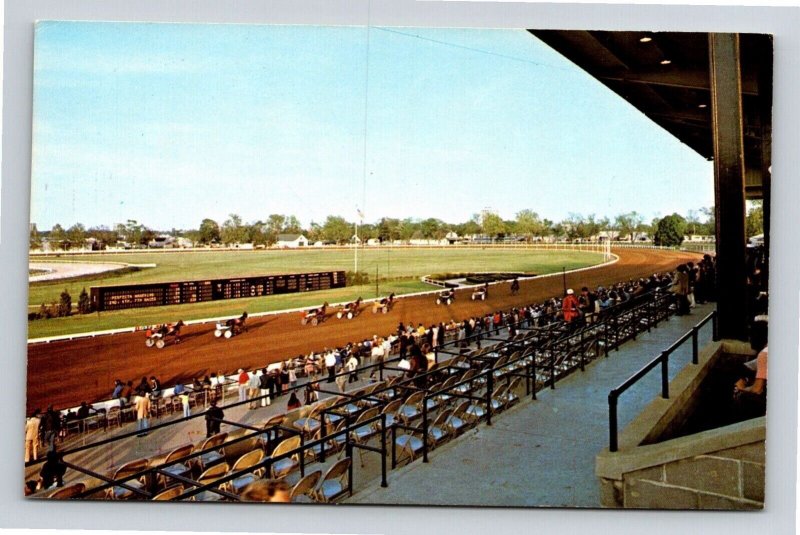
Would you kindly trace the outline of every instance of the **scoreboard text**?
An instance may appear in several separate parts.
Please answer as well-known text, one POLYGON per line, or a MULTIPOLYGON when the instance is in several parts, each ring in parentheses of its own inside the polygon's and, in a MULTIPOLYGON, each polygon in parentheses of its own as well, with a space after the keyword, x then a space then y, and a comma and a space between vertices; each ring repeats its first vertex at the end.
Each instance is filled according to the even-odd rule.
POLYGON ((346 285, 345 271, 322 272, 208 280, 145 284, 118 286, 91 287, 91 298, 92 310, 96 311, 119 310, 133 308, 186 304, 226 299, 233 299, 340 288, 346 285))

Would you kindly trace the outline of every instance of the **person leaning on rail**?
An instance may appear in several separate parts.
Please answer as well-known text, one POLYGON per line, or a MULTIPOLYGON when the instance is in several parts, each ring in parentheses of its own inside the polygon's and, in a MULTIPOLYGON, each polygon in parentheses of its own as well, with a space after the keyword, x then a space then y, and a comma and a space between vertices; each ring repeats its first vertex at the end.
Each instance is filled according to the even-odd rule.
POLYGON ((763 416, 766 412, 767 378, 768 348, 766 344, 758 353, 756 358, 744 364, 745 371, 742 377, 734 384, 733 393, 734 405, 737 412, 742 418, 750 418, 763 416))

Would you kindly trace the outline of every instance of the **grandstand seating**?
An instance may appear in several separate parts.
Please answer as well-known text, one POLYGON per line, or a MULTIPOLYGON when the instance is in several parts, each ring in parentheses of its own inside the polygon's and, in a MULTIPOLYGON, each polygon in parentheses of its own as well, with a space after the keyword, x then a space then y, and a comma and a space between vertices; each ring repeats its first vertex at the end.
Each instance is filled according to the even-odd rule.
POLYGON ((223 446, 229 434, 224 432, 212 436, 203 441, 197 450, 204 452, 195 458, 195 466, 198 471, 204 471, 209 467, 224 460, 225 456, 225 451, 223 446))
POLYGON ((189 455, 194 451, 194 444, 186 444, 173 449, 166 457, 163 464, 167 465, 161 469, 168 474, 158 474, 158 482, 160 487, 167 487, 175 479, 169 477, 170 475, 187 476, 190 474, 192 467, 187 463, 178 462, 183 458, 189 455))
MULTIPOLYGON (((258 478, 262 477, 264 470, 261 468, 256 468, 251 472, 230 481, 225 484, 224 488, 235 494, 239 494, 246 486, 253 482, 258 478)), ((235 473, 255 466, 265 457, 263 449, 256 449, 248 452, 241 456, 234 464, 229 473, 235 473)))
POLYGON ((82 482, 78 482, 58 489, 56 491, 49 495, 49 498, 54 499, 58 499, 63 500, 70 499, 81 494, 86 489, 86 485, 82 482))
MULTIPOLYGON (((271 470, 270 474, 273 479, 284 477, 300 468, 300 454, 294 454, 280 459, 271 465, 271 470)), ((286 439, 279 444, 272 453, 272 457, 280 457, 299 448, 301 439, 298 435, 286 439)))
POLYGON ((348 492, 351 478, 349 471, 351 464, 351 458, 346 458, 335 463, 322 477, 314 493, 318 501, 325 503, 330 503, 348 492))
POLYGON ((146 478, 143 476, 136 479, 127 479, 145 470, 149 467, 149 459, 138 459, 124 464, 115 471, 109 478, 113 480, 126 480, 123 482, 126 487, 118 486, 114 486, 109 489, 107 495, 109 498, 117 500, 125 499, 129 499, 139 495, 133 489, 140 490, 144 488, 146 478))
POLYGON ((293 487, 290 494, 290 498, 292 502, 303 502, 302 498, 305 497, 311 500, 315 500, 315 496, 314 492, 322 476, 322 470, 318 470, 308 474, 300 479, 293 487))
MULTIPOLYGON (((237 429, 173 449, 165 458, 140 459, 120 466, 106 482, 90 478, 80 482, 85 488, 69 497, 97 497, 97 489, 108 488, 103 496, 112 499, 157 499, 234 500, 245 486, 259 477, 296 479, 291 495, 328 503, 352 491, 353 449, 358 449, 362 469, 365 465, 365 453, 377 453, 385 464, 388 454, 394 460, 412 462, 476 425, 519 402, 524 394, 535 395, 536 389, 554 385, 560 379, 661 321, 671 313, 671 300, 663 296, 628 305, 590 325, 571 330, 558 323, 545 328, 520 325, 518 334, 506 340, 499 338, 493 344, 461 354, 452 342, 439 348, 437 367, 410 380, 398 374, 340 395, 332 395, 309 406, 265 419, 254 426, 242 425, 237 429), (321 468, 308 472, 307 465, 317 465, 321 468), (338 454, 340 461, 327 460, 338 454), (324 466, 332 464, 323 475, 324 466)), ((386 359, 380 371, 392 374, 395 359, 386 359)), ((175 402, 164 402, 163 413, 175 408, 175 402)), ((105 419, 109 421, 119 413, 109 411, 105 419)))
POLYGON ((182 493, 184 489, 182 485, 177 485, 179 486, 174 486, 167 489, 154 496, 152 499, 154 501, 169 501, 174 499, 182 493))

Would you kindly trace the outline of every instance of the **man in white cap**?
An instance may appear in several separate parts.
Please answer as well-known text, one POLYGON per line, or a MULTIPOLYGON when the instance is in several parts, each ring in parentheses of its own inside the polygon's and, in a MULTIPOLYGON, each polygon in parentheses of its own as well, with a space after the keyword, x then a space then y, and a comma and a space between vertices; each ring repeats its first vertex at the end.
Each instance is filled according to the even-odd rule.
POLYGON ((562 308, 564 320, 565 322, 570 323, 580 316, 579 303, 577 298, 576 298, 572 289, 567 289, 565 297, 562 302, 562 308))

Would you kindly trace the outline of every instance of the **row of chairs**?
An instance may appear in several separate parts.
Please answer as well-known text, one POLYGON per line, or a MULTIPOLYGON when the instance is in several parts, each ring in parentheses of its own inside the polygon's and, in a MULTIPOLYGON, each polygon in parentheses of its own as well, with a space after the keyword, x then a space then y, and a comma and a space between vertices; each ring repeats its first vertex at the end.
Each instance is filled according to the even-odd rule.
MULTIPOLYGON (((304 496, 315 502, 330 503, 349 491, 349 465, 352 459, 348 457, 336 462, 323 474, 322 470, 317 470, 301 478, 292 488, 290 496, 292 501, 303 501, 299 498, 304 496)), ((202 473, 195 481, 200 485, 205 485, 232 473, 250 468, 263 460, 263 450, 258 449, 247 453, 238 459, 231 469, 225 462, 214 465, 202 473)), ((238 495, 249 485, 264 475, 263 469, 257 469, 250 473, 219 485, 221 490, 238 495)), ((84 493, 87 489, 86 482, 78 482, 56 490, 50 495, 49 499, 72 499, 84 493)), ((182 483, 166 487, 151 498, 154 501, 167 501, 177 499, 188 488, 182 483)), ((124 464, 116 473, 120 477, 124 477, 130 473, 136 473, 148 468, 142 460, 124 464)), ((115 487, 106 494, 105 498, 116 499, 131 499, 136 493, 120 487, 115 487)), ((221 495, 206 491, 190 498, 191 501, 215 501, 224 499, 221 495)), ((144 477, 127 481, 126 485, 138 488, 144 487, 144 477)))
MULTIPOLYGON (((60 441, 64 442, 76 436, 82 436, 98 430, 107 430, 114 427, 121 428, 126 424, 136 421, 135 409, 131 403, 124 407, 116 405, 109 407, 107 412, 104 408, 87 418, 79 420, 67 420, 63 426, 60 441)), ((165 416, 182 413, 183 407, 180 396, 160 397, 151 403, 149 418, 159 418, 165 416)), ((189 408, 205 407, 211 400, 221 396, 217 389, 189 392, 189 408)))
MULTIPOLYGON (((174 449, 161 462, 142 459, 128 462, 109 475, 113 480, 122 479, 144 471, 153 466, 165 464, 164 471, 177 476, 193 478, 192 474, 199 472, 194 480, 201 486, 256 465, 264 460, 270 439, 263 435, 256 439, 257 447, 242 454, 230 467, 226 461, 225 442, 235 437, 222 433, 204 440, 196 446, 190 444, 174 449), (207 451, 188 462, 174 463, 179 459, 190 456, 192 451, 207 451)), ((387 427, 397 421, 408 425, 421 415, 421 404, 426 392, 420 391, 398 399, 388 401, 384 407, 370 406, 363 401, 345 406, 345 411, 352 413, 362 411, 351 430, 350 437, 355 443, 363 443, 380 432, 380 424, 367 427, 359 425, 383 412, 387 415, 387 427)), ((292 497, 306 496, 315 501, 329 501, 341 495, 349 484, 345 481, 350 457, 334 463, 323 475, 322 469, 312 472, 299 479, 292 491, 292 497)), ((429 427, 430 447, 436 447, 449 437, 457 435, 471 423, 476 423, 485 413, 480 406, 465 402, 453 408, 441 411, 429 427)), ((324 410, 341 401, 342 397, 336 396, 318 403, 305 418, 296 419, 302 432, 312 433, 312 439, 321 437, 321 424, 312 424, 324 410)), ((185 486, 168 476, 158 474, 155 489, 161 489, 152 499, 174 499, 184 491, 185 486)), ((273 478, 285 478, 299 468, 298 456, 294 455, 271 464, 269 476, 273 478)), ((514 383, 499 387, 492 398, 493 410, 500 410, 505 403, 501 399, 512 403, 517 397, 512 393, 520 378, 516 378, 514 383)), ((221 489, 237 494, 248 484, 265 474, 262 468, 222 485, 221 489)), ((413 460, 420 448, 418 438, 401 434, 396 440, 400 449, 409 453, 409 459, 413 460)), ((49 497, 57 499, 73 497, 86 491, 87 483, 79 482, 56 491, 49 497)), ((113 487, 100 496, 90 496, 95 498, 130 499, 141 495, 123 487, 113 487)), ((299 448, 300 436, 283 439, 272 452, 274 458, 299 448)), ((446 388, 458 381, 475 377, 478 371, 474 369, 451 375, 445 382, 432 386, 431 390, 446 388)), ((341 434, 326 442, 328 452, 333 453, 343 450, 345 439, 341 434)), ((328 413, 327 418, 333 432, 341 430, 346 422, 344 418, 328 413)), ((126 481, 126 486, 143 490, 148 486, 147 476, 126 481)), ((376 383, 360 390, 356 394, 367 395, 388 385, 384 383, 376 383)), ((285 414, 269 419, 264 425, 265 431, 284 422, 285 414)), ((428 407, 432 412, 449 397, 445 394, 436 399, 428 399, 428 407)), ((306 462, 317 460, 321 447, 317 446, 306 451, 306 462)), ((209 492, 199 494, 197 499, 217 499, 219 495, 209 492)), ((390 379, 389 384, 399 381, 398 377, 390 379)), ((363 467, 363 452, 359 450, 360 455, 363 467)))
MULTIPOLYGON (((410 463, 417 458, 423 450, 424 428, 420 419, 422 415, 422 403, 427 403, 428 414, 435 415, 428 427, 428 448, 433 449, 468 430, 487 417, 487 407, 482 402, 460 398, 458 396, 445 393, 434 398, 426 397, 424 392, 410 396, 398 410, 397 417, 406 426, 411 426, 410 430, 396 437, 395 444, 400 453, 397 460, 401 461, 406 457, 410 463)), ((433 385, 432 391, 450 388, 453 394, 474 395, 481 398, 485 396, 486 384, 478 375, 477 370, 467 370, 462 376, 455 375, 440 385, 433 385), (469 381, 475 379, 472 383, 466 383, 458 387, 451 386, 464 381, 469 381)), ((494 413, 499 412, 519 401, 518 391, 521 385, 521 378, 517 377, 510 381, 499 385, 491 392, 490 402, 494 413)))
MULTIPOLYGON (((283 423, 286 415, 278 415, 267 420, 263 425, 264 433, 243 441, 233 441, 249 431, 243 428, 230 434, 221 433, 205 439, 196 445, 187 444, 174 449, 162 459, 138 459, 125 463, 107 476, 114 480, 126 480, 123 486, 115 486, 101 492, 89 495, 88 498, 117 500, 142 499, 142 494, 130 489, 154 491, 165 500, 179 495, 172 487, 181 486, 182 478, 190 479, 202 486, 234 473, 242 471, 259 464, 269 455, 277 458, 299 448, 301 441, 298 435, 282 439, 269 453, 270 446, 273 442, 268 434, 283 423), (150 469, 157 468, 168 474, 154 473, 150 469), (229 460, 235 456, 236 461, 229 465, 229 460), (132 479, 126 479, 137 474, 144 474, 132 479), (193 452, 204 452, 194 456, 193 452), (165 499, 162 495, 171 496, 165 499)), ((257 477, 268 476, 274 479, 285 478, 300 468, 299 455, 293 455, 272 463, 268 472, 260 467, 251 473, 221 485, 220 489, 237 494, 257 477)), ((87 482, 80 482, 58 490, 49 497, 61 498, 70 497, 85 492, 87 488, 87 482)), ((219 494, 211 492, 199 493, 197 500, 215 500, 220 498, 219 494)), ((340 468, 330 474, 320 475, 320 481, 330 481, 334 473, 340 474, 340 468)), ((325 491, 324 496, 329 499, 332 493, 325 491)), ((330 489, 332 483, 326 483, 326 488, 330 489)), ((307 456, 306 462, 314 461, 307 456)))
MULTIPOLYGON (((434 449, 485 418, 487 409, 474 400, 464 400, 456 395, 485 396, 486 381, 478 369, 472 368, 465 370, 458 365, 465 357, 457 357, 446 366, 452 372, 446 379, 429 386, 424 390, 398 396, 382 406, 371 407, 362 411, 351 428, 351 439, 355 445, 366 444, 381 433, 381 420, 375 420, 370 424, 366 423, 383 413, 388 428, 396 424, 401 425, 403 430, 396 436, 394 446, 400 453, 400 460, 407 458, 411 463, 423 449, 424 429, 421 421, 424 403, 429 416, 428 429, 428 448, 434 449), (431 398, 430 393, 442 391, 431 398), (456 403, 459 398, 463 401, 456 403)), ((522 377, 515 377, 504 383, 499 383, 491 394, 492 411, 498 412, 519 401, 518 391, 522 384, 522 377)), ((505 357, 499 357, 489 368, 497 379, 525 365, 522 358, 511 365, 507 364, 521 355, 516 353, 505 357)), ((362 467, 364 465, 363 450, 359 449, 362 467)))

